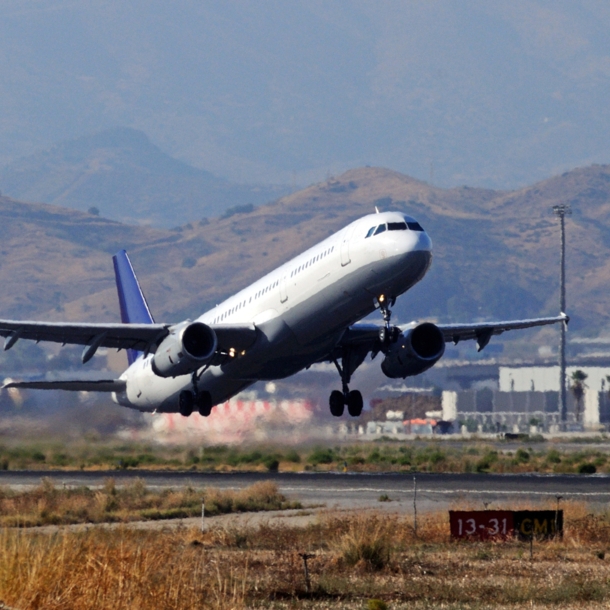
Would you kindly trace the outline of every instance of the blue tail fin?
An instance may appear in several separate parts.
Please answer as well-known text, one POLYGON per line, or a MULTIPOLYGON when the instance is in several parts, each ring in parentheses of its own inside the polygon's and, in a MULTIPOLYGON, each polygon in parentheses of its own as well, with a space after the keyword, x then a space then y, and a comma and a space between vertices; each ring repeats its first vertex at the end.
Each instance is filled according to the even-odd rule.
MULTIPOLYGON (((120 306, 121 320, 124 323, 152 324, 154 322, 147 303, 139 284, 130 261, 125 250, 120 250, 113 258, 116 282, 120 306)), ((139 354, 136 350, 128 350, 128 360, 131 365, 135 361, 139 354)))

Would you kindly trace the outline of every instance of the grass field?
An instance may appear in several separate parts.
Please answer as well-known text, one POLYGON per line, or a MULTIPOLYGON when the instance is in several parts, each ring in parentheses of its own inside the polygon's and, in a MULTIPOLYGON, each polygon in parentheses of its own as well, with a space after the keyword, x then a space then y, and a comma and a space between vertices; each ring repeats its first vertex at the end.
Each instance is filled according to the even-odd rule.
POLYGON ((289 501, 280 493, 273 482, 259 482, 240 490, 221 490, 213 488, 197 489, 190 488, 154 490, 148 489, 142 479, 135 479, 125 485, 117 486, 114 479, 108 478, 101 489, 92 489, 87 487, 69 488, 57 488, 50 479, 44 479, 38 487, 27 491, 15 491, 8 488, 0 488, 0 525, 7 527, 30 527, 34 526, 85 523, 105 523, 186 518, 201 515, 203 502, 207 516, 238 512, 252 512, 293 508, 301 508, 299 503, 289 501))
POLYGON ((357 515, 333 514, 303 528, 260 523, 256 526, 214 527, 203 533, 196 529, 180 528, 150 531, 93 527, 84 532, 60 530, 53 534, 3 528, 0 533, 0 600, 19 610, 81 608, 149 610, 211 608, 226 610, 252 608, 372 609, 441 608, 447 609, 526 608, 607 608, 610 603, 610 519, 608 514, 592 514, 586 504, 565 503, 565 535, 562 541, 535 542, 531 560, 528 545, 520 542, 493 543, 450 542, 446 512, 422 516, 416 538, 409 520, 370 513, 357 515), (302 553, 308 554, 310 585, 305 582, 302 553))
POLYGON ((581 446, 576 450, 557 449, 555 443, 529 439, 516 448, 502 441, 492 443, 474 440, 467 443, 448 441, 413 441, 406 443, 384 441, 332 446, 304 446, 293 448, 278 446, 182 446, 136 443, 119 443, 115 441, 88 439, 81 442, 64 443, 25 441, 0 443, 0 470, 33 469, 41 470, 52 469, 110 470, 117 469, 165 469, 210 471, 241 470, 275 471, 330 470, 427 472, 480 472, 513 473, 526 472, 557 473, 610 473, 610 452, 581 446))

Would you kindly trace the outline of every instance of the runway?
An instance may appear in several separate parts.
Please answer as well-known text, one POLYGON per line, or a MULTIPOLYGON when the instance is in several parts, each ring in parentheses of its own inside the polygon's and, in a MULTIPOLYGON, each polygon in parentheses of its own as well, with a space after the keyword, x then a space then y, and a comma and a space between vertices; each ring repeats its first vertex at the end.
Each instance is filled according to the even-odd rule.
POLYGON ((38 485, 43 477, 52 478, 57 486, 77 487, 82 486, 94 487, 103 485, 104 479, 111 477, 120 485, 136 478, 143 478, 148 486, 159 488, 191 486, 195 488, 210 487, 237 489, 265 480, 275 480, 280 491, 290 498, 299 501, 304 505, 316 505, 339 509, 380 509, 406 513, 412 511, 415 492, 419 511, 462 507, 483 508, 486 504, 495 507, 535 502, 555 507, 557 501, 578 500, 604 505, 610 503, 610 477, 605 475, 468 474, 416 473, 269 473, 251 472, 217 473, 186 471, 114 470, 110 471, 0 471, 0 485, 23 489, 38 485), (392 502, 380 502, 379 497, 387 495, 392 502))

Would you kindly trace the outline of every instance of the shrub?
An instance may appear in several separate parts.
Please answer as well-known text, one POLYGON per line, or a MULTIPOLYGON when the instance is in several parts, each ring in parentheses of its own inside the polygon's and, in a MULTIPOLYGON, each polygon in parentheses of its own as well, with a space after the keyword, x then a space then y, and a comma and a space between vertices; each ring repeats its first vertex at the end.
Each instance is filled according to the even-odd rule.
POLYGON ((546 460, 550 463, 557 464, 561 462, 561 457, 558 451, 554 449, 550 449, 552 450, 549 450, 546 456, 546 460))
POLYGON ((268 456, 263 462, 268 471, 273 472, 277 472, 279 468, 279 460, 276 458, 272 456, 268 456))
POLYGON ((429 454, 428 460, 430 463, 435 465, 445 460, 446 458, 445 454, 441 451, 437 449, 433 451, 433 452, 429 454))
POLYGON ((515 456, 515 460, 520 463, 524 463, 528 462, 530 458, 530 454, 525 450, 521 448, 519 448, 516 453, 515 456))
POLYGON ((370 570, 382 570, 388 563, 391 556, 391 542, 394 529, 396 525, 392 519, 383 520, 377 517, 357 517, 349 521, 346 531, 331 541, 330 546, 338 552, 345 563, 349 566, 360 566, 370 570))
POLYGON ((257 450, 254 450, 248 453, 244 453, 238 460, 243 463, 250 464, 259 463, 263 459, 263 455, 261 451, 257 450))
POLYGON ((251 213, 254 209, 254 205, 250 203, 249 204, 241 205, 234 206, 227 209, 220 218, 223 219, 227 219, 237 214, 244 214, 251 213))
POLYGON ((285 454, 284 459, 289 462, 294 463, 300 463, 301 461, 301 457, 297 451, 293 449, 291 449, 285 454))
POLYGON ((584 463, 580 465, 578 469, 578 473, 583 474, 595 474, 597 470, 595 465, 591 463, 584 463))
POLYGON ((134 456, 127 456, 118 460, 118 468, 121 469, 135 468, 139 466, 139 460, 134 456))
POLYGON ((31 457, 33 461, 38 462, 44 462, 46 458, 46 457, 41 451, 35 450, 32 453, 31 457))
POLYGON ((335 458, 334 454, 332 450, 333 449, 315 448, 308 458, 308 462, 314 464, 329 464, 333 462, 335 458))
POLYGON ((478 461, 475 466, 475 470, 478 472, 484 472, 488 471, 491 467, 493 463, 495 463, 498 459, 498 455, 496 451, 490 451, 478 461))

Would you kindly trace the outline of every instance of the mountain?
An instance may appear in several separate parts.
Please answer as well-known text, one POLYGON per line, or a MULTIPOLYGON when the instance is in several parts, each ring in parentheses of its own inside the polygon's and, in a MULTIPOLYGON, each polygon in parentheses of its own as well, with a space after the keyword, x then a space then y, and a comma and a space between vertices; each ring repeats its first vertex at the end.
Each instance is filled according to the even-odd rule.
POLYGON ((208 2, 181 0, 179 11, 173 3, 150 0, 87 2, 35 2, 31 0, 3 0, 0 27, 0 166, 56 143, 120 125, 142 130, 172 156, 239 183, 311 184, 329 174, 368 164, 392 168, 445 187, 467 185, 514 189, 570 168, 610 160, 609 48, 610 4, 601 0, 522 0, 506 2, 475 0, 325 2, 321 0, 208 2))
MULTIPOLYGON (((117 320, 118 308, 110 255, 123 246, 128 250, 156 320, 170 322, 194 316, 357 217, 381 209, 401 209, 417 218, 432 236, 435 258, 427 277, 396 303, 396 321, 403 322, 422 317, 454 322, 556 314, 558 309, 559 228, 550 206, 570 202, 574 213, 566 220, 568 312, 574 317, 570 328, 578 334, 597 335, 610 323, 607 290, 610 280, 610 166, 587 166, 512 192, 470 188, 441 189, 390 170, 372 167, 355 169, 249 211, 236 211, 231 216, 190 223, 170 231, 127 225, 85 213, 54 206, 21 202, 5 197, 0 198, 0 235, 2 239, 0 266, 0 314, 4 317, 79 320, 117 320)), ((523 341, 531 353, 531 335, 514 333, 510 339, 523 341)), ((541 330, 544 341, 554 341, 554 330, 541 330)))
POLYGON ((235 184, 177 160, 166 154, 153 144, 143 132, 127 128, 116 128, 55 145, 49 149, 16 161, 0 170, 0 189, 7 195, 20 199, 44 202, 86 211, 94 207, 105 217, 127 223, 144 224, 168 228, 208 216, 219 216, 230 207, 261 204, 288 192, 286 187, 243 185, 235 184))

